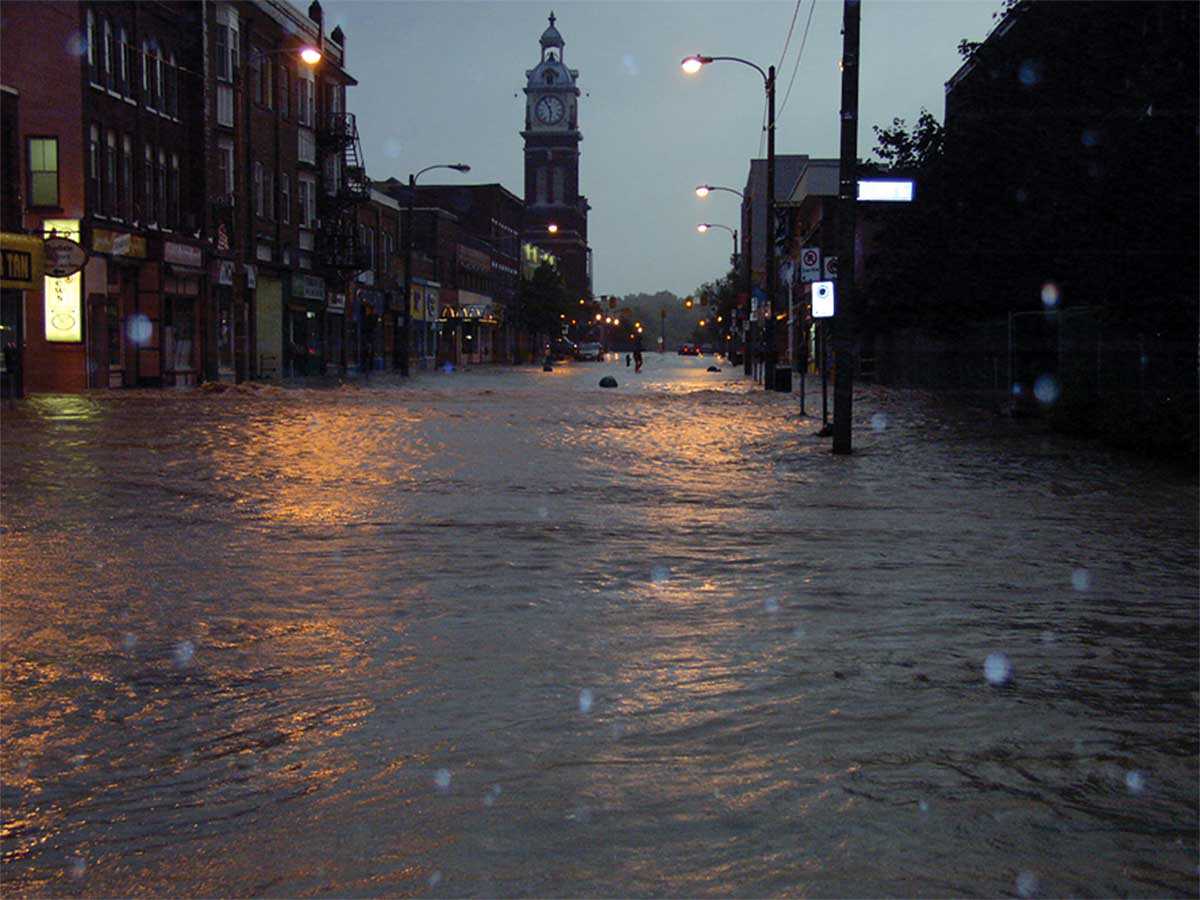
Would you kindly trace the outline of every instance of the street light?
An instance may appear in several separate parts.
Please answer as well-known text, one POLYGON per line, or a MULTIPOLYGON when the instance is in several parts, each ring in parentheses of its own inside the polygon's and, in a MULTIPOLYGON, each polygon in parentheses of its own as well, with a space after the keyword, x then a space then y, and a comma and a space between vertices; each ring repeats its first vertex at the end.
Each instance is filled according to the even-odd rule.
POLYGON ((409 356, 411 308, 412 262, 413 238, 413 220, 416 182, 419 177, 426 172, 438 169, 449 169, 462 173, 470 172, 470 166, 463 163, 441 164, 429 166, 409 176, 409 185, 405 234, 405 271, 403 309, 401 335, 400 370, 402 377, 408 377, 410 373, 409 356))
POLYGON ((713 228, 719 228, 727 231, 732 235, 733 243, 733 264, 736 266, 738 254, 738 238, 736 229, 717 223, 702 223, 697 226, 697 231, 702 234, 713 228))
POLYGON ((322 54, 320 50, 315 47, 307 46, 301 49, 300 54, 302 61, 311 66, 319 62, 322 58, 322 54))
POLYGON ((738 190, 726 187, 703 184, 696 187, 695 192, 698 197, 705 198, 713 191, 724 191, 735 194, 744 200, 744 193, 738 190))
POLYGON ((768 104, 768 124, 766 221, 767 313, 765 318, 764 337, 766 345, 766 354, 764 360, 764 388, 770 390, 774 376, 775 362, 774 319, 773 311, 777 276, 775 269, 775 243, 773 239, 775 195, 775 66, 771 66, 765 71, 755 63, 741 58, 721 56, 712 57, 695 54, 681 61, 681 67, 686 74, 692 75, 698 73, 703 66, 716 61, 732 61, 754 68, 763 78, 768 104))
POLYGON ((551 234, 556 234, 558 231, 558 226, 554 223, 550 223, 547 227, 547 231, 551 234))

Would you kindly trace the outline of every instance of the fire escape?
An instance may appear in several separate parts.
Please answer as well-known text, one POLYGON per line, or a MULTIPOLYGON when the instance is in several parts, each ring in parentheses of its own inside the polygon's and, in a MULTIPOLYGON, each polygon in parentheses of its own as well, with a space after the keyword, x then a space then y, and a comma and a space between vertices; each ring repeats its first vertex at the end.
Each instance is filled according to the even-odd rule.
POLYGON ((317 232, 316 254, 321 267, 343 271, 351 275, 368 268, 367 248, 363 247, 358 239, 356 208, 370 199, 370 185, 366 171, 354 114, 344 112, 328 113, 317 132, 318 145, 324 164, 325 181, 319 194, 318 207, 320 226, 317 232))

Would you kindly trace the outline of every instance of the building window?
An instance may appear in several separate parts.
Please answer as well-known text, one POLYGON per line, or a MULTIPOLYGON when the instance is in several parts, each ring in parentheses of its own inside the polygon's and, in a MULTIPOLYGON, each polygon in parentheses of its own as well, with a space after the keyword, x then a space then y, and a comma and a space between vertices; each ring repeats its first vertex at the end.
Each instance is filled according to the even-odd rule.
POLYGON ((117 144, 115 131, 109 130, 106 135, 104 167, 103 208, 106 215, 119 215, 120 209, 118 202, 117 181, 117 144))
POLYGON ((232 140, 223 139, 218 142, 217 162, 218 168, 218 186, 222 188, 225 196, 231 205, 234 201, 234 157, 232 140))
POLYGON ((276 217, 275 210, 275 173, 270 170, 264 171, 264 184, 265 214, 266 218, 270 221, 275 221, 276 217))
POLYGON ((273 109, 274 81, 273 73, 274 67, 269 60, 263 63, 261 75, 263 83, 262 86, 262 103, 268 109, 273 109))
POLYGON ((110 21, 106 18, 103 22, 103 55, 104 83, 110 89, 115 88, 115 80, 116 66, 113 28, 110 21))
POLYGON ((101 189, 101 134, 98 126, 92 125, 89 132, 87 182, 87 201, 90 207, 94 212, 103 214, 103 207, 101 189))
POLYGON ((118 86, 120 91, 124 94, 129 94, 128 73, 129 75, 127 47, 127 34, 126 30, 123 26, 119 31, 118 36, 119 40, 117 48, 118 86))
POLYGON ((297 81, 297 117, 299 124, 308 127, 312 127, 314 122, 314 84, 310 73, 300 72, 297 81))
POLYGON ((163 87, 164 93, 165 112, 173 117, 178 118, 178 69, 175 54, 171 53, 169 58, 162 60, 164 83, 163 87))
POLYGON ((300 225, 306 228, 312 228, 315 221, 315 180, 307 176, 298 176, 298 182, 297 186, 299 203, 300 225))
POLYGON ((155 200, 156 220, 165 227, 170 224, 167 218, 167 160, 165 150, 159 149, 158 154, 156 172, 156 193, 155 200))
POLYGON ((120 207, 121 215, 127 219, 132 219, 134 186, 133 182, 132 139, 130 135, 123 136, 120 183, 121 199, 120 207))
POLYGON ((170 222, 173 227, 179 227, 181 219, 180 198, 180 159, 178 153, 172 153, 170 170, 168 174, 168 206, 170 222))
POLYGON ((264 190, 263 167, 262 163, 255 161, 252 166, 253 178, 254 213, 256 217, 262 217, 264 214, 264 190))
POLYGON ((144 148, 144 161, 142 207, 147 223, 154 222, 154 150, 148 143, 144 148))
POLYGON ((393 253, 393 242, 392 235, 388 232, 383 232, 383 253, 381 261, 381 269, 384 274, 390 272, 393 253))
POLYGON ((86 27, 87 31, 86 40, 86 49, 87 63, 89 70, 89 76, 94 84, 96 80, 96 74, 95 70, 96 60, 95 46, 96 36, 96 30, 95 17, 92 10, 88 8, 86 16, 86 27))
POLYGON ((280 64, 278 71, 278 107, 281 117, 285 120, 289 118, 290 112, 289 108, 290 100, 290 72, 286 65, 280 64))
POLYGON ((28 142, 29 167, 29 207, 59 207, 59 198, 57 138, 30 138, 28 142))
POLYGON ((215 47, 217 56, 216 63, 216 73, 219 80, 232 82, 237 70, 239 39, 236 21, 236 14, 229 13, 231 21, 217 24, 216 31, 215 47))
POLYGON ((264 105, 262 72, 263 66, 262 51, 250 44, 248 49, 249 57, 247 64, 250 93, 255 103, 259 105, 264 105))
POLYGON ((291 218, 291 206, 290 177, 286 174, 280 173, 280 197, 281 217, 283 224, 290 224, 291 218))
POLYGON ((131 43, 128 33, 122 30, 122 78, 124 86, 124 92, 127 97, 133 98, 136 94, 136 83, 139 70, 139 57, 137 47, 131 43))
POLYGON ((155 93, 153 89, 153 76, 154 54, 150 41, 142 41, 142 98, 146 108, 155 109, 155 93))

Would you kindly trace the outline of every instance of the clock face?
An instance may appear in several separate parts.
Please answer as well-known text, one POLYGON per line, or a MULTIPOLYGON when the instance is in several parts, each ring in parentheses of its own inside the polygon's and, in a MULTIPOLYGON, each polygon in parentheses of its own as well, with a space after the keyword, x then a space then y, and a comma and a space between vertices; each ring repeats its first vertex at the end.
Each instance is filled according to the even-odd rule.
POLYGON ((535 113, 539 121, 548 125, 558 124, 563 119, 565 112, 565 106, 562 100, 556 96, 544 96, 538 100, 535 106, 535 113))

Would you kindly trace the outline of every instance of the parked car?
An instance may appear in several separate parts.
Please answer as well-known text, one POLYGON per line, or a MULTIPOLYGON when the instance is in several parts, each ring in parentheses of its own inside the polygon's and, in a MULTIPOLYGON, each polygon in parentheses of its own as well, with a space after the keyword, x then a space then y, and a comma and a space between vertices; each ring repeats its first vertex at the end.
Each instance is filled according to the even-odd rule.
POLYGON ((699 347, 693 344, 689 344, 685 343, 680 345, 678 349, 678 355, 687 356, 699 356, 701 355, 699 347))
POLYGON ((566 338, 557 338, 549 346, 548 350, 549 354, 554 361, 561 361, 570 358, 576 358, 578 351, 578 346, 573 342, 566 338))
POLYGON ((579 345, 576 356, 580 360, 586 360, 603 361, 604 357, 603 345, 593 342, 579 345))

